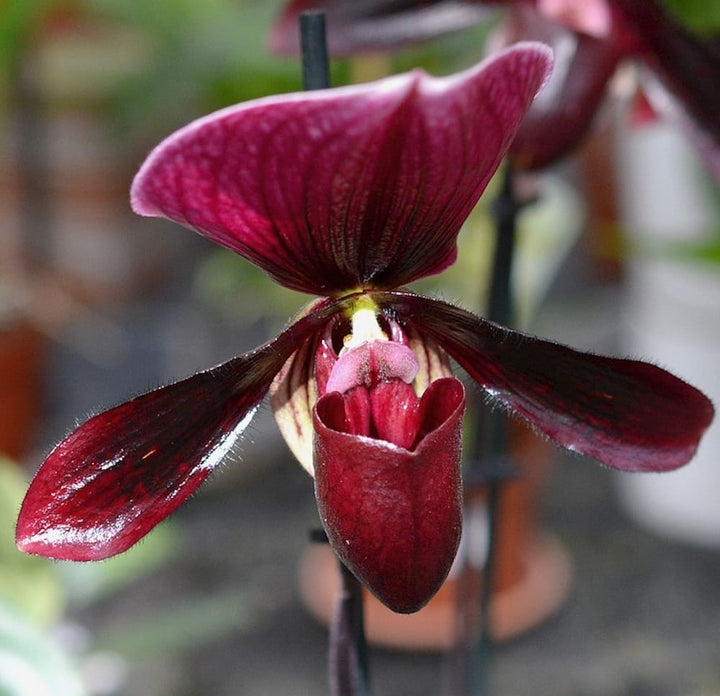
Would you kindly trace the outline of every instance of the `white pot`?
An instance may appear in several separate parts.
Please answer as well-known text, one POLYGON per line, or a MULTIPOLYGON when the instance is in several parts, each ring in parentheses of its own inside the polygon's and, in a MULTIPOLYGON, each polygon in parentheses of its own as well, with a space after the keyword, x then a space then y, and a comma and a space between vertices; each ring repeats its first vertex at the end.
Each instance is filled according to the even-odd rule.
MULTIPOLYGON (((705 392, 716 404, 720 406, 720 267, 642 252, 647 246, 670 241, 698 241, 717 230, 720 223, 709 186, 691 150, 679 132, 658 121, 623 131, 619 156, 620 208, 623 227, 640 250, 629 260, 626 302, 623 309, 624 353, 646 359, 670 370, 705 392)), ((679 471, 663 474, 625 474, 618 477, 621 504, 628 514, 644 526, 680 541, 720 547, 720 419, 716 419, 702 441, 695 460, 679 471)))

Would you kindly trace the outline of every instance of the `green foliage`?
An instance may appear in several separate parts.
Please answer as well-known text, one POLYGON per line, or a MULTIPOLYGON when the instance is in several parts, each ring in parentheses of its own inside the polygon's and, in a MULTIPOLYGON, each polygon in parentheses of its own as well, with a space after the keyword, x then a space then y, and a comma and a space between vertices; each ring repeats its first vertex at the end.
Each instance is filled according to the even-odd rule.
POLYGON ((489 12, 487 20, 460 30, 438 36, 420 44, 413 44, 393 52, 393 72, 405 72, 420 66, 435 76, 449 74, 469 67, 483 58, 487 51, 486 45, 487 39, 503 17, 502 12, 489 12))
POLYGON ((283 323, 311 298, 307 295, 289 290, 271 281, 265 273, 255 265, 239 258, 237 254, 227 249, 216 249, 207 254, 199 266, 194 279, 194 289, 198 296, 224 318, 231 320, 240 320, 245 324, 255 322, 267 317, 271 317, 283 323))
POLYGON ((235 631, 247 631, 261 620, 261 611, 258 607, 258 598, 238 591, 231 591, 210 596, 187 599, 183 604, 161 609, 156 609, 144 619, 132 621, 123 626, 117 626, 97 638, 97 649, 119 654, 130 660, 145 659, 152 656, 176 653, 214 641, 235 631))
MULTIPOLYGON (((191 119, 230 104, 270 94, 298 90, 301 85, 300 62, 295 58, 281 58, 271 55, 265 44, 269 29, 282 4, 281 0, 155 0, 146 3, 135 0, 15 0, 0 7, 0 81, 8 79, 22 57, 35 50, 42 57, 33 76, 42 95, 62 107, 89 108, 104 114, 111 131, 121 137, 124 145, 138 143, 142 149, 191 119), (55 31, 50 20, 62 7, 68 10, 61 23, 62 31, 55 31)), ((338 62, 333 67, 333 84, 347 82, 345 64, 338 62)))
POLYGON ((0 4, 0 64, 4 69, 15 60, 49 9, 53 4, 52 0, 12 0, 0 4))
POLYGON ((65 607, 65 593, 63 585, 54 565, 46 559, 26 555, 18 551, 14 543, 15 520, 26 486, 25 473, 9 460, 0 457, 0 529, 4 530, 0 538, 0 696, 82 696, 85 692, 73 665, 56 644, 44 634, 46 627, 56 622, 65 607))
POLYGON ((65 605, 65 593, 60 579, 53 565, 46 559, 23 554, 15 547, 13 530, 15 526, 15 519, 26 488, 26 481, 22 471, 9 460, 0 458, 0 527, 4 532, 0 537, 0 602, 40 625, 50 625, 61 615, 65 605))
POLYGON ((683 241, 679 240, 671 242, 663 241, 651 242, 635 245, 630 251, 637 256, 659 258, 659 259, 692 262, 709 270, 720 272, 720 229, 714 235, 703 241, 683 241))
MULTIPOLYGON (((122 26, 134 29, 149 48, 142 70, 132 75, 117 92, 110 106, 110 112, 116 120, 117 130, 125 137, 140 137, 150 141, 198 116, 230 104, 270 94, 298 90, 300 86, 300 67, 297 59, 282 59, 271 55, 265 45, 265 39, 280 4, 277 0, 262 2, 251 0, 157 0, 151 3, 140 3, 133 0, 86 0, 97 14, 122 26)), ((343 79, 341 66, 333 75, 338 82, 343 79)))
POLYGON ((0 602, 0 696, 82 696, 86 693, 79 676, 73 665, 56 644, 40 631, 22 615, 11 610, 0 602))
POLYGON ((720 32, 720 3, 713 0, 663 0, 663 3, 671 13, 681 21, 688 29, 702 35, 717 36, 720 32))

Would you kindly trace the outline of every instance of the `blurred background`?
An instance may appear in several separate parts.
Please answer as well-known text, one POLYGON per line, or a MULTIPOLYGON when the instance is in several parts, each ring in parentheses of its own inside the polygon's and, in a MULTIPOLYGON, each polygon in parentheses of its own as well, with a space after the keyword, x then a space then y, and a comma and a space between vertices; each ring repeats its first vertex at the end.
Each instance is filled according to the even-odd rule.
MULTIPOLYGON (((255 696, 326 693, 327 633, 315 616, 330 599, 311 597, 320 583, 307 571, 308 533, 317 523, 311 480, 292 459, 264 406, 239 452, 176 514, 126 555, 98 564, 71 564, 24 556, 13 547, 14 521, 28 481, 54 443, 85 417, 141 392, 236 356, 274 335, 306 299, 276 286, 247 262, 168 222, 134 217, 128 206, 129 182, 150 148, 179 126, 216 108, 255 97, 301 89, 298 59, 270 54, 266 37, 283 4, 277 0, 84 0, 11 0, 0 8, 0 515, 0 695, 255 696), (306 568, 301 600, 297 569, 306 568)), ((519 429, 515 442, 523 480, 511 486, 504 501, 505 537, 518 545, 502 561, 497 631, 501 640, 490 667, 491 693, 518 696, 720 696, 720 430, 716 423, 688 471, 667 477, 620 476, 558 451, 519 429)), ((538 200, 521 215, 514 284, 519 327, 592 351, 648 358, 680 374, 720 402, 720 195, 681 130, 652 115, 642 118, 629 95, 632 73, 615 79, 589 138, 562 162, 527 178, 538 200)), ((441 650, 445 628, 422 624, 422 645, 407 645, 379 617, 371 630, 373 694, 442 694, 449 665, 441 650)), ((421 64, 436 74, 469 66, 480 58, 494 19, 384 55, 332 60, 333 85, 421 64)), ((459 262, 452 271, 423 283, 424 289, 482 311, 492 249, 491 188, 461 233, 459 262)))

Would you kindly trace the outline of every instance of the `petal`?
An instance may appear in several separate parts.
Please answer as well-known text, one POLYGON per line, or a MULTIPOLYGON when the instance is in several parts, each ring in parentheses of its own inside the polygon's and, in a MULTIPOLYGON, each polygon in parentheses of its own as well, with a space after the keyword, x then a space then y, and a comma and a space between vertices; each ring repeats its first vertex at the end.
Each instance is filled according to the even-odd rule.
MULTIPOLYGON (((330 321, 320 332, 304 343, 294 352, 278 372, 269 389, 270 403, 276 422, 287 445, 302 467, 312 476, 313 472, 312 449, 313 426, 311 409, 317 398, 318 386, 315 374, 318 362, 328 366, 325 371, 329 372, 337 357, 331 345, 332 326, 334 322, 330 321)), ((311 313, 326 300, 315 300, 305 307, 300 314, 311 313)))
POLYGON ((287 361, 275 377, 269 389, 271 407, 280 432, 292 453, 304 469, 313 476, 312 448, 313 426, 311 409, 317 398, 317 387, 313 374, 314 355, 317 349, 317 338, 302 345, 287 361))
POLYGON ((343 562, 378 598, 394 611, 406 613, 417 611, 432 597, 447 576, 457 550, 461 527, 460 433, 464 406, 464 391, 460 382, 452 377, 432 383, 423 396, 420 417, 421 429, 427 433, 413 452, 385 441, 344 433, 343 397, 335 391, 321 398, 315 410, 315 485, 320 515, 332 547, 343 562))
POLYGON ((260 266, 278 282, 290 288, 323 295, 365 287, 396 287, 421 277, 439 272, 456 260, 456 234, 500 162, 527 107, 550 71, 550 50, 540 44, 522 44, 454 77, 434 78, 418 71, 363 85, 268 98, 229 108, 190 124, 157 146, 136 177, 131 190, 133 209, 142 215, 165 216, 195 229, 260 266))
MULTIPOLYGON (((343 421, 336 427, 344 432, 353 435, 359 435, 371 437, 372 424, 372 416, 370 399, 370 395, 366 389, 359 388, 350 391, 344 398, 344 409, 341 409, 339 413, 335 413, 334 417, 342 416, 343 421)), ((333 400, 327 402, 337 404, 341 403, 333 400)), ((313 448, 315 443, 313 440, 313 448)), ((313 453, 315 457, 315 449, 313 453)))
POLYGON ((419 411, 421 402, 410 385, 399 380, 393 380, 389 382, 381 382, 370 390, 366 390, 370 398, 370 408, 373 422, 377 431, 378 438, 410 450, 416 442, 418 433, 417 429, 420 422, 419 411))
POLYGON ((602 38, 610 33, 612 25, 611 12, 607 4, 607 0, 563 0, 537 0, 537 6, 540 13, 566 25, 576 31, 602 38))
MULTIPOLYGON (((271 407, 280 430, 291 451, 308 473, 313 477, 313 423, 312 410, 318 397, 326 392, 329 379, 338 360, 338 356, 333 347, 333 333, 343 328, 344 319, 338 317, 339 325, 334 321, 327 324, 322 333, 307 342, 291 356, 276 376, 269 390, 271 407)), ((422 339, 409 327, 407 334, 395 323, 390 323, 389 330, 393 341, 410 347, 414 355, 412 370, 417 372, 413 384, 414 392, 421 396, 432 381, 453 375, 447 356, 435 343, 422 339)), ((403 371, 406 377, 410 376, 410 369, 403 371)), ((364 427, 362 423, 357 423, 359 430, 364 427)))
POLYGON ((125 551, 180 505, 212 472, 239 439, 275 375, 292 351, 338 310, 341 302, 328 302, 294 324, 266 345, 217 367, 156 390, 93 417, 58 444, 37 473, 24 500, 17 524, 16 541, 21 550, 60 559, 97 560, 125 551))
POLYGON ((329 50, 335 54, 349 54, 361 51, 391 49, 403 44, 419 42, 449 32, 462 29, 487 19, 492 11, 478 3, 443 0, 416 2, 406 0, 400 3, 395 0, 296 0, 289 2, 273 26, 270 38, 270 47, 275 53, 299 53, 298 22, 300 13, 307 10, 324 10, 327 22, 329 50))
POLYGON ((384 380, 398 379, 408 384, 412 383, 419 370, 419 364, 412 350, 406 345, 395 341, 383 340, 374 340, 365 342, 342 353, 333 368, 326 385, 326 392, 337 391, 342 393, 356 386, 363 385, 379 379, 384 380))
POLYGON ((611 39, 600 39, 585 33, 572 33, 558 23, 549 20, 535 9, 522 6, 513 11, 511 29, 512 36, 541 41, 553 47, 555 62, 554 72, 546 87, 536 99, 522 123, 511 148, 511 155, 517 167, 531 170, 548 166, 567 155, 577 147, 588 132, 605 95, 608 82, 613 75, 623 54, 621 47, 611 39))
POLYGON ((443 302, 407 293, 379 293, 372 296, 375 301, 397 313, 398 321, 406 321, 440 345, 483 387, 496 399, 516 412, 549 437, 569 449, 592 456, 608 466, 627 471, 661 471, 677 468, 692 459, 702 435, 713 419, 713 405, 702 393, 666 371, 644 362, 606 357, 577 351, 565 346, 519 333, 484 320, 466 311, 443 302))
POLYGON ((697 126, 703 130, 707 138, 713 140, 715 149, 720 148, 720 89, 720 46, 717 41, 703 40, 691 34, 652 0, 611 0, 611 4, 627 25, 629 32, 634 32, 641 44, 639 52, 651 68, 655 70, 665 85, 682 103, 689 114, 695 119, 697 126))

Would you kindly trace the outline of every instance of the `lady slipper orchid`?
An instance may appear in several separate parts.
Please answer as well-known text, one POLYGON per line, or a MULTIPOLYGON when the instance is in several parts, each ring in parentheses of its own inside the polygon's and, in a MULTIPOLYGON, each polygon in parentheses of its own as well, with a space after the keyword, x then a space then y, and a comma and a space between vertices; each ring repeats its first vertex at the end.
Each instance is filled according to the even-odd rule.
POLYGON ((414 612, 432 597, 448 572, 458 544, 461 524, 460 454, 464 388, 450 370, 450 356, 498 403, 517 413, 558 443, 619 469, 663 471, 688 462, 714 412, 704 395, 665 371, 642 362, 596 356, 502 328, 448 303, 414 294, 402 286, 453 264, 458 231, 501 161, 526 110, 550 71, 550 52, 539 44, 522 44, 456 76, 435 79, 418 71, 364 85, 267 98, 232 107, 194 122, 168 138, 151 153, 132 184, 132 206, 139 214, 165 217, 192 228, 255 263, 283 286, 319 295, 277 338, 224 364, 146 394, 91 418, 56 446, 34 478, 20 512, 16 543, 25 551, 63 559, 96 560, 124 551, 175 509, 208 477, 238 440, 267 391, 281 429, 294 453, 313 477, 322 524, 337 555, 390 609, 414 612))

